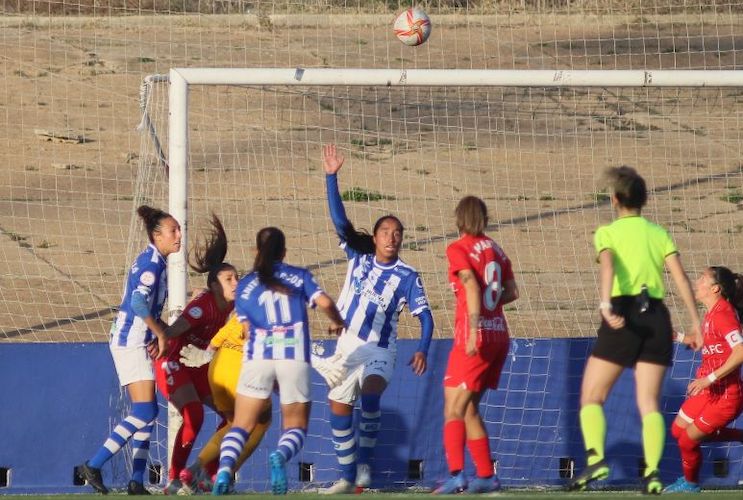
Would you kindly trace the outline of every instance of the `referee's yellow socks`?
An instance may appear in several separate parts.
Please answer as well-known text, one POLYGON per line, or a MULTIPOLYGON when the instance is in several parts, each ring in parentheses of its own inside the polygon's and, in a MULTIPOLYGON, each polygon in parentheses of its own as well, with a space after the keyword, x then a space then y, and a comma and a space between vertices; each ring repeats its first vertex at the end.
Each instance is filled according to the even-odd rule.
POLYGON ((665 423, 661 413, 657 412, 646 414, 642 419, 642 431, 644 456, 646 465, 645 476, 654 471, 658 470, 659 463, 662 456, 665 440, 665 431, 666 433, 665 423))
POLYGON ((605 447, 606 425, 606 421, 602 406, 598 404, 590 404, 581 408, 580 413, 580 424, 587 452, 593 451, 593 453, 588 453, 587 462, 589 466, 594 464, 604 459, 605 447))

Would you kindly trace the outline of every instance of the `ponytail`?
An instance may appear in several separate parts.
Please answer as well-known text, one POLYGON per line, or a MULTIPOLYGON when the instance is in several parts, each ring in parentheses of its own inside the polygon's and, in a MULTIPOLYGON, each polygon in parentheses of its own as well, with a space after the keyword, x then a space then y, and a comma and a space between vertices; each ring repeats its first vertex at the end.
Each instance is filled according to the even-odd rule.
POLYGON ((147 232, 148 238, 151 243, 154 243, 154 233, 159 230, 162 219, 171 218, 172 216, 166 212, 146 205, 142 205, 137 208, 137 213, 143 221, 147 232))
POLYGON ((213 213, 212 218, 210 222, 212 229, 203 246, 195 246, 189 259, 189 266, 196 272, 201 274, 208 273, 207 280, 207 287, 217 281, 217 277, 220 272, 227 269, 235 270, 234 266, 224 261, 226 256, 228 247, 226 234, 223 226, 219 218, 213 213))
POLYGON ((254 263, 253 271, 258 274, 259 281, 270 289, 285 294, 290 294, 290 289, 277 278, 274 275, 274 267, 276 263, 282 261, 286 252, 286 243, 284 233, 279 229, 275 227, 265 227, 258 232, 256 236, 256 242, 257 254, 254 263))

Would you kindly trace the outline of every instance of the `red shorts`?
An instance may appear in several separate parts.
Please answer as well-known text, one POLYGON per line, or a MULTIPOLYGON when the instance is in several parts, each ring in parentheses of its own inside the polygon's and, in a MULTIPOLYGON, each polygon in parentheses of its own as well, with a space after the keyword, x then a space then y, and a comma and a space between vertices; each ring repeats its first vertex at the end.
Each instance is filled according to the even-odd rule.
POLYGON ((692 423, 705 434, 711 434, 719 429, 723 428, 738 416, 743 408, 743 399, 739 398, 711 398, 707 391, 703 393, 690 397, 682 404, 678 416, 688 423, 692 423))
POLYGON ((171 395, 179 388, 189 384, 193 385, 202 401, 211 395, 211 392, 208 380, 208 364, 198 368, 192 368, 184 366, 179 361, 162 359, 154 361, 154 368, 157 387, 166 399, 170 400, 171 395))
POLYGON ((454 345, 451 350, 447 367, 443 382, 445 387, 461 387, 472 392, 479 393, 486 389, 497 389, 502 369, 507 357, 509 345, 507 337, 504 342, 494 343, 481 347, 477 355, 469 357, 465 352, 464 348, 454 345))

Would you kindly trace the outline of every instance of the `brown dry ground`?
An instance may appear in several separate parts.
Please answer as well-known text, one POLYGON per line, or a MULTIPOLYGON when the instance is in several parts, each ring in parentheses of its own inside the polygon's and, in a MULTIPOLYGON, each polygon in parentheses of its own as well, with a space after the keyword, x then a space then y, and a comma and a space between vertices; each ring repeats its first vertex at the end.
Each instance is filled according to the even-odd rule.
MULTIPOLYGON (((655 191, 646 213, 671 230, 692 275, 711 262, 743 270, 743 218, 741 214, 741 89, 663 91, 615 89, 568 90, 468 89, 434 93, 425 90, 231 89, 193 90, 191 106, 192 228, 201 229, 210 209, 223 217, 232 244, 230 259, 243 269, 250 265, 252 236, 261 225, 279 224, 289 236, 289 261, 313 267, 330 294, 336 295, 346 268, 327 219, 322 175, 318 163, 320 143, 333 140, 342 145, 349 159, 341 178, 341 187, 361 186, 395 199, 347 204, 351 219, 367 229, 380 214, 393 210, 408 226, 403 257, 422 272, 434 308, 438 337, 450 336, 452 299, 446 282, 444 248, 453 236, 452 210, 458 198, 468 192, 484 197, 492 212, 492 233, 513 259, 522 298, 509 309, 509 321, 516 337, 591 336, 596 321, 596 272, 591 243, 594 228, 612 218, 597 181, 604 167, 624 162, 638 167, 655 191)), ((100 18, 6 17, 0 20, 1 111, 0 226, 0 341, 103 341, 119 298, 124 274, 142 235, 138 225, 130 238, 137 172, 141 166, 152 178, 144 199, 162 205, 162 177, 135 128, 140 119, 139 88, 143 76, 185 66, 234 67, 310 67, 545 69, 737 69, 743 56, 743 19, 731 12, 664 15, 633 11, 608 15, 551 13, 480 16, 450 15, 435 17, 432 39, 417 49, 404 47, 391 37, 390 15, 165 16, 100 18), (36 129, 85 135, 82 143, 47 140, 36 129)), ((404 318, 400 337, 416 336, 415 323, 404 318)), ((671 299, 676 320, 684 321, 676 299, 671 299)), ((155 122, 163 136, 164 110, 155 122)))

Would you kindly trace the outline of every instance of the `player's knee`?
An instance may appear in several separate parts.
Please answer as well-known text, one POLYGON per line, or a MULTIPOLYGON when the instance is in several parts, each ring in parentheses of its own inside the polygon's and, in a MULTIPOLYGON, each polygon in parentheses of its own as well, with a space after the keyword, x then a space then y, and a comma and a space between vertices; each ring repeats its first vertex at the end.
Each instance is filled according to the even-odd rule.
POLYGON ((697 449, 700 445, 699 441, 692 439, 684 429, 678 439, 678 443, 679 449, 683 452, 691 452, 697 449))
POLYGON ((679 425, 676 421, 674 421, 671 427, 671 435, 678 441, 681 436, 681 435, 685 433, 685 429, 679 425))
POLYGON ((452 405, 445 408, 444 417, 446 421, 453 420, 465 420, 465 413, 464 409, 452 405))
POLYGON ((581 390, 580 401, 580 406, 584 407, 588 405, 603 405, 605 402, 608 394, 608 390, 606 390, 602 387, 595 387, 585 387, 581 390))

